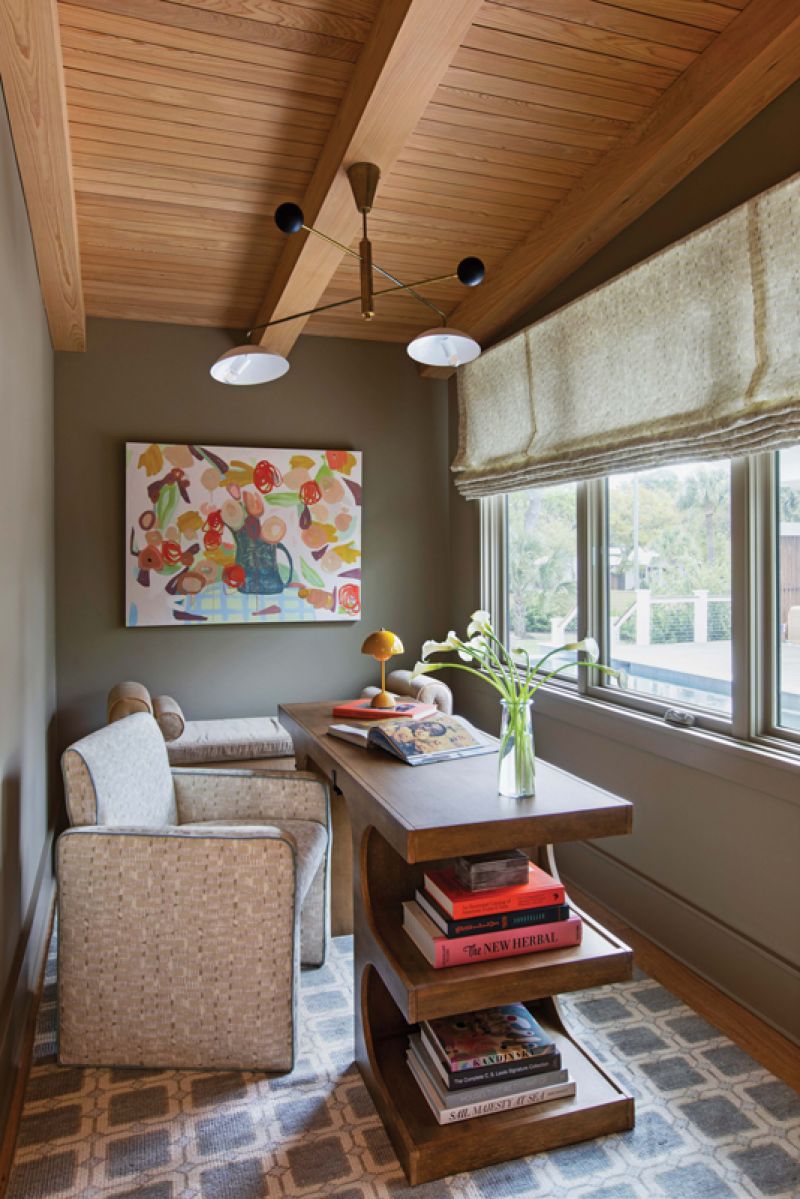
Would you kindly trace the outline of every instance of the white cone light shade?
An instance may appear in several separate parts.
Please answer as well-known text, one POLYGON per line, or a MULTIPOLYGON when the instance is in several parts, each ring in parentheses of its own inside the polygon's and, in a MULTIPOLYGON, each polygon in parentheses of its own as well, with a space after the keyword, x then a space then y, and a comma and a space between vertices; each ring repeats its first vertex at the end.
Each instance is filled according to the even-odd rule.
POLYGON ((425 365, 441 367, 456 367, 474 360, 481 354, 481 347, 474 339, 464 332, 444 326, 423 331, 408 344, 407 353, 415 360, 425 365))
POLYGON ((286 358, 271 352, 264 347, 256 345, 242 345, 233 348, 223 354, 215 361, 210 370, 212 377, 222 383, 237 385, 262 384, 279 378, 289 370, 289 363, 286 358))

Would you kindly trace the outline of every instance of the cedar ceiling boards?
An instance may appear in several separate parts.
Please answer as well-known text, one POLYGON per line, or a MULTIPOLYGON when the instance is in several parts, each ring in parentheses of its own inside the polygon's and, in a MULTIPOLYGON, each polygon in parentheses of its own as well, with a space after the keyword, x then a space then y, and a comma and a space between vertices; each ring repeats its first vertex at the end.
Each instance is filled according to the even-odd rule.
MULTIPOLYGON (((58 143, 58 72, 52 44, 39 74, 50 82, 49 134, 31 161, 42 163, 53 151, 52 185, 60 199, 51 215, 53 254, 35 227, 36 194, 23 174, 43 283, 54 260, 69 330, 82 326, 68 211, 70 154, 85 306, 90 315, 248 329, 256 322, 358 293, 358 265, 315 239, 282 237, 271 218, 278 202, 295 199, 323 231, 353 243, 359 226, 342 168, 360 157, 377 161, 384 171, 370 223, 376 262, 407 280, 449 273, 466 253, 486 259, 487 281, 472 293, 449 282, 431 287, 429 297, 487 342, 534 299, 648 206, 800 75, 800 3, 793 0, 267 0, 61 0, 57 5, 70 137, 58 143)), ((363 323, 355 306, 311 317, 306 333, 402 341, 431 324, 430 313, 407 295, 379 298, 375 320, 363 323)), ((6 91, 26 75, 25 50, 17 32, 26 12, 56 13, 55 0, 1 0, 0 9, 17 29, 0 58, 6 91), (22 69, 8 61, 21 53, 22 69)), ((264 342, 286 353, 304 324, 295 321, 265 335, 264 342)), ((9 103, 16 144, 41 137, 9 103)), ((81 338, 71 331, 59 339, 77 349, 81 338)))

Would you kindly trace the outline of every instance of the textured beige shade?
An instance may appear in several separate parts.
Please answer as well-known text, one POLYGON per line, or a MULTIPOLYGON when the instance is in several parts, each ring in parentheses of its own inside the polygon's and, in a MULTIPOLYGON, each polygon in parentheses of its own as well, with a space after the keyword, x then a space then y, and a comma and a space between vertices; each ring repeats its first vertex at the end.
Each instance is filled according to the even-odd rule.
POLYGON ((800 440, 800 175, 795 176, 504 342, 459 371, 460 434, 458 454, 453 464, 459 490, 469 498, 685 460, 737 456, 800 440))

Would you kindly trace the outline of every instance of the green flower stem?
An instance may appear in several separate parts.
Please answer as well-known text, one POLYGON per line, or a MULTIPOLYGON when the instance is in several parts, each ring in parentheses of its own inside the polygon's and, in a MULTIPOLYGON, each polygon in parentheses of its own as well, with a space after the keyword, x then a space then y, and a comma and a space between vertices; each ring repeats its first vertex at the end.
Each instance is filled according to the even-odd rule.
POLYGON ((520 795, 534 795, 535 762, 532 733, 528 731, 527 723, 529 700, 506 703, 506 728, 499 749, 501 777, 503 772, 503 764, 513 753, 513 793, 520 795))
POLYGON ((461 670, 489 683, 504 699, 509 700, 509 695, 506 689, 496 680, 490 675, 459 663, 430 663, 427 673, 444 668, 461 670))
POLYGON ((568 662, 550 672, 541 679, 532 690, 530 694, 531 698, 543 684, 563 671, 567 670, 575 666, 586 669, 595 669, 599 671, 616 677, 618 673, 616 670, 606 667, 595 662, 568 662))

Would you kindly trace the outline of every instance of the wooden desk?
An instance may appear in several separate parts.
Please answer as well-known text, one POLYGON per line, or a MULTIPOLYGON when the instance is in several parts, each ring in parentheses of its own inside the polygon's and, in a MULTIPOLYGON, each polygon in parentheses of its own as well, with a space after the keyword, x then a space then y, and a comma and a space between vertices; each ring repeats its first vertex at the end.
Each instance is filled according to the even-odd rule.
POLYGON ((401 901, 412 898, 426 867, 466 854, 521 847, 555 875, 551 844, 630 832, 632 804, 538 760, 535 797, 520 801, 497 795, 495 754, 411 768, 379 750, 368 751, 327 735, 331 702, 280 706, 279 717, 293 738, 298 768, 315 768, 345 795, 353 831, 355 935, 355 1038, 357 1062, 410 1182, 414 1184, 633 1127, 633 1100, 567 1030, 556 994, 628 979, 632 970, 632 950, 586 915, 581 946, 440 970, 431 968, 402 929, 401 901), (524 1001, 553 1032, 577 1088, 576 1096, 444 1126, 436 1122, 406 1065, 405 1050, 410 1023, 512 1001, 524 1001))

